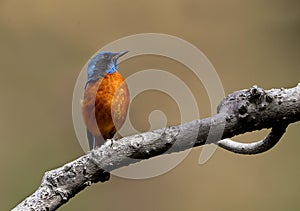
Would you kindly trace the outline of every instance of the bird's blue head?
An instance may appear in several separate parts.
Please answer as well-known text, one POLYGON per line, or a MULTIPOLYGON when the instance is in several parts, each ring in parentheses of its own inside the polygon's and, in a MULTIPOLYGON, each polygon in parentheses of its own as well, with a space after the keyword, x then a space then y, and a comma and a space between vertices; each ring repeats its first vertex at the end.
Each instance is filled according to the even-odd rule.
POLYGON ((127 53, 129 51, 122 51, 117 53, 109 52, 101 52, 97 54, 92 58, 91 59, 88 64, 88 79, 87 83, 96 81, 100 78, 104 77, 107 74, 111 74, 117 71, 118 67, 117 61, 119 57, 120 57, 127 53))

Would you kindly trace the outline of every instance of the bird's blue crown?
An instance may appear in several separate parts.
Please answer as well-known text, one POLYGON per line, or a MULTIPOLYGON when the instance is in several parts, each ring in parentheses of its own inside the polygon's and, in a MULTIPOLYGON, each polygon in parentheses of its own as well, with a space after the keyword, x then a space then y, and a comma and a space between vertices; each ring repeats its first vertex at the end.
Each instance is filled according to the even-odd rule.
POLYGON ((123 51, 121 52, 116 53, 110 52, 102 52, 98 53, 93 57, 90 60, 88 64, 88 79, 87 83, 92 82, 104 77, 107 74, 111 74, 117 71, 118 69, 118 65, 117 61, 119 57, 127 53, 129 51, 123 51))

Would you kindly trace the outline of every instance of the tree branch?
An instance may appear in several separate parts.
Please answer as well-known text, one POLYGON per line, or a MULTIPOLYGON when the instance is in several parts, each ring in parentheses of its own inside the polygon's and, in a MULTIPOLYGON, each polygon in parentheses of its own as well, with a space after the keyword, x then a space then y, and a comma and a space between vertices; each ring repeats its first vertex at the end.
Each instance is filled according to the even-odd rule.
POLYGON ((284 133, 286 128, 289 124, 300 120, 300 83, 296 87, 288 89, 278 89, 264 90, 255 86, 249 89, 237 91, 229 95, 222 101, 218 107, 218 113, 214 116, 205 119, 197 120, 177 126, 173 126, 152 131, 123 138, 117 141, 110 140, 99 148, 59 168, 45 173, 40 186, 34 193, 23 201, 13 210, 17 211, 22 210, 55 210, 65 203, 76 194, 92 183, 103 182, 109 180, 109 172, 124 166, 165 153, 179 152, 194 147, 213 143, 225 149, 236 153, 245 154, 255 154, 264 152, 272 148, 280 139, 284 133), (263 129, 264 128, 272 128, 271 132, 264 140, 254 143, 241 143, 225 139, 247 132, 263 129))

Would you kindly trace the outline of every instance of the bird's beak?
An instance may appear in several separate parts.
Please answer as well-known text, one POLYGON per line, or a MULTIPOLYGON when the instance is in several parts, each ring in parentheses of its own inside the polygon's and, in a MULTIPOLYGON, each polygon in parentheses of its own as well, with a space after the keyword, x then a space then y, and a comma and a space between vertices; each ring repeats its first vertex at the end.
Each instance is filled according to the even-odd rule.
POLYGON ((127 53, 128 53, 127 49, 126 51, 123 51, 116 53, 115 57, 114 55, 115 59, 117 59, 122 56, 126 54, 127 53))

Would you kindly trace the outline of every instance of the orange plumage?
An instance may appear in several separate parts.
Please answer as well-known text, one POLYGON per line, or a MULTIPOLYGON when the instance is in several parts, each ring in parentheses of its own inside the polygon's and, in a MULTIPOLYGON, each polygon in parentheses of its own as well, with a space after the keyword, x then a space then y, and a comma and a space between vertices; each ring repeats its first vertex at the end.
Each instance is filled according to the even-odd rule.
POLYGON ((82 111, 84 120, 88 130, 95 138, 96 146, 100 146, 107 139, 113 138, 113 137, 116 132, 116 130, 120 129, 124 122, 126 117, 129 103, 129 95, 128 88, 123 77, 117 72, 110 74, 106 74, 104 77, 93 83, 89 83, 86 88, 84 95, 84 99, 82 103, 82 111))

